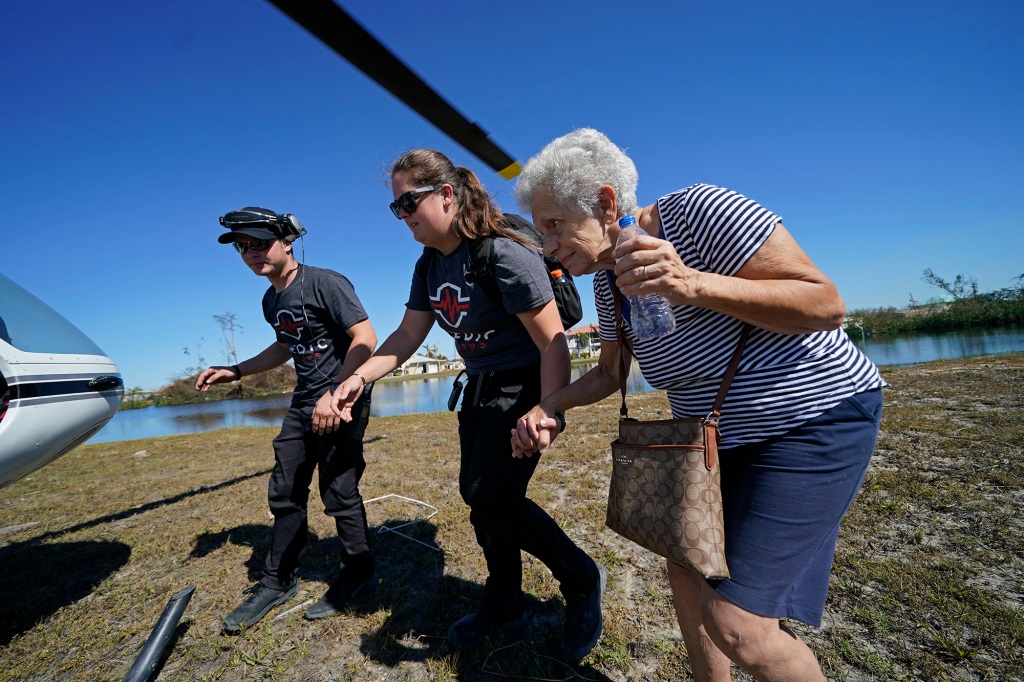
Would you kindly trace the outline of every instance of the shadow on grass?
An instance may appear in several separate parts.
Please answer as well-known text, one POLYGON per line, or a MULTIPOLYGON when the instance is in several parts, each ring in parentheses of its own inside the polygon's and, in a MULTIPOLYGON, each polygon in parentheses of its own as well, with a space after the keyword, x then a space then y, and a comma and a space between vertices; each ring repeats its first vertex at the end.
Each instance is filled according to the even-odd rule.
POLYGON ((34 538, 33 542, 43 541, 111 522, 125 519, 156 509, 182 501, 194 496, 211 492, 271 473, 272 469, 267 469, 262 471, 244 475, 215 484, 200 487, 170 497, 144 504, 119 512, 101 517, 66 528, 48 532, 34 538))
MULTIPOLYGON (((256 583, 262 578, 265 559, 270 547, 272 531, 272 524, 267 524, 245 524, 213 533, 204 533, 197 536, 190 558, 199 558, 207 556, 228 543, 238 546, 248 547, 252 550, 244 563, 248 580, 256 583)), ((303 581, 321 581, 329 583, 335 578, 339 568, 340 540, 336 535, 320 539, 315 533, 307 531, 305 543, 300 558, 298 578, 303 581)), ((371 528, 371 535, 376 531, 371 528)))
POLYGON ((88 596, 99 583, 127 563, 131 553, 130 547, 125 543, 99 540, 71 542, 47 542, 69 534, 128 518, 183 501, 194 496, 211 492, 268 474, 271 470, 267 469, 189 491, 83 522, 67 528, 46 532, 29 540, 0 548, 0 565, 4 573, 4 580, 0 582, 0 602, 3 606, 0 621, 0 647, 8 644, 13 637, 26 631, 62 607, 88 596))
POLYGON ((0 646, 8 644, 13 637, 28 630, 61 608, 89 595, 100 582, 126 564, 131 554, 130 547, 124 543, 98 540, 47 544, 34 539, 0 548, 0 564, 4 572, 4 580, 0 582, 0 600, 3 616, 0 620, 0 646))
POLYGON ((517 680, 557 680, 578 679, 608 682, 610 678, 588 665, 574 665, 565 661, 560 651, 561 626, 564 614, 563 604, 557 599, 543 601, 527 594, 525 622, 513 628, 494 631, 479 649, 459 652, 448 645, 447 630, 450 624, 476 609, 483 597, 483 585, 450 576, 415 579, 415 589, 408 584, 391 587, 390 615, 377 630, 363 634, 360 651, 373 661, 391 668, 399 668, 404 664, 434 661, 433 670, 448 669, 453 678, 466 682, 500 679, 517 680))
MULTIPOLYGON (((375 593, 350 607, 351 614, 387 613, 387 617, 377 629, 361 633, 360 652, 378 664, 398 669, 403 663, 434 661, 433 667, 457 671, 458 680, 531 679, 582 679, 608 682, 609 678, 591 667, 567 664, 559 653, 564 606, 560 599, 540 600, 527 594, 525 624, 513 631, 496 631, 478 651, 456 651, 447 645, 447 628, 455 621, 476 609, 483 598, 483 585, 445 574, 445 557, 436 544, 437 526, 430 521, 391 517, 371 530, 373 551, 381 582, 375 593), (401 534, 387 530, 401 527, 401 534)), ((204 557, 228 543, 252 548, 244 564, 250 580, 256 583, 261 577, 264 558, 269 547, 271 524, 247 524, 197 537, 192 557, 204 557)), ((331 583, 337 572, 340 540, 334 535, 322 539, 308 532, 299 572, 299 580, 331 583)))
MULTIPOLYGON (((494 632, 480 649, 473 651, 456 651, 447 644, 447 630, 452 623, 478 608, 483 598, 483 585, 445 574, 444 554, 432 549, 437 528, 428 521, 402 528, 407 537, 385 532, 380 535, 375 547, 381 582, 374 608, 385 610, 389 615, 376 631, 363 633, 360 651, 375 662, 393 668, 409 662, 435 661, 434 669, 447 667, 456 672, 458 680, 531 679, 562 680, 572 678, 608 681, 605 675, 587 666, 577 666, 566 663, 560 653, 561 626, 564 616, 564 607, 560 599, 542 601, 527 593, 525 623, 515 629, 494 632)), ((390 519, 381 526, 391 528, 406 522, 400 519, 390 519)))
MULTIPOLYGON (((190 554, 190 558, 199 558, 204 557, 228 543, 238 546, 246 546, 251 548, 251 552, 245 563, 249 580, 253 582, 258 581, 261 576, 265 556, 269 548, 272 526, 268 524, 244 524, 239 526, 214 533, 203 533, 197 536, 194 547, 190 554)), ((313 533, 307 533, 307 550, 309 544, 320 544, 313 533)))
MULTIPOLYGON (((409 551, 424 552, 430 564, 428 570, 439 575, 443 574, 444 556, 434 543, 437 528, 432 523, 413 519, 389 519, 378 526, 370 526, 371 546, 382 581, 402 577, 391 573, 405 570, 400 566, 410 560, 409 551), (400 531, 404 537, 389 530, 410 523, 400 531), (401 544, 393 549, 385 538, 393 538, 393 542, 401 544)), ((190 558, 200 558, 208 555, 228 543, 250 547, 252 551, 245 563, 249 579, 255 582, 261 578, 266 554, 270 546, 272 523, 262 524, 245 524, 213 533, 204 533, 197 536, 190 558)), ((308 530, 297 573, 300 580, 330 582, 335 578, 339 568, 340 540, 336 535, 321 538, 308 530)))

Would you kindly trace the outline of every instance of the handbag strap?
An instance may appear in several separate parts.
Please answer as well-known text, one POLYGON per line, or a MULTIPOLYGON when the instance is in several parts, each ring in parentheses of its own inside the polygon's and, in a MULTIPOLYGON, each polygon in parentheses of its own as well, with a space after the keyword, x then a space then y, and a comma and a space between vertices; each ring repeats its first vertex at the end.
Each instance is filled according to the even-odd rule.
MULTIPOLYGON (((634 354, 631 346, 627 340, 623 331, 624 323, 622 315, 621 295, 613 279, 609 277, 614 303, 615 323, 620 355, 619 372, 619 382, 621 398, 620 419, 628 418, 628 410, 625 399, 626 393, 626 382, 629 368, 634 354)), ((712 408, 707 419, 717 423, 726 396, 737 371, 741 356, 751 328, 749 323, 743 322, 736 348, 731 358, 712 408)))

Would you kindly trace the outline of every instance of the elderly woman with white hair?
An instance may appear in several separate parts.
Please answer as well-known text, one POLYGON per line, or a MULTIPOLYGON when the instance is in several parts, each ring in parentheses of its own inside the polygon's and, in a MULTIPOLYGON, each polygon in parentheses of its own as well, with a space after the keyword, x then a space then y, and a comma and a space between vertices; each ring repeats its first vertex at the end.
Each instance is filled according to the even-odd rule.
POLYGON ((527 163, 516 187, 516 199, 543 234, 545 252, 556 256, 573 276, 593 273, 601 346, 600 362, 580 379, 547 397, 518 422, 512 436, 515 457, 545 450, 560 430, 554 414, 598 401, 618 390, 619 353, 613 295, 660 294, 671 303, 676 326, 669 334, 653 339, 637 338, 624 315, 623 328, 645 378, 654 388, 666 390, 674 417, 701 416, 710 410, 743 325, 753 325, 722 411, 720 453, 728 580, 711 581, 668 561, 668 572, 676 612, 696 681, 730 680, 730 660, 760 680, 825 680, 818 663, 808 646, 779 620, 792 619, 820 626, 840 521, 856 495, 873 452, 881 416, 883 378, 841 329, 846 309, 833 283, 811 261, 775 214, 734 191, 697 183, 640 207, 636 200, 637 170, 627 155, 599 131, 583 128, 553 141, 527 163), (646 234, 617 246, 620 218, 631 214, 646 234))

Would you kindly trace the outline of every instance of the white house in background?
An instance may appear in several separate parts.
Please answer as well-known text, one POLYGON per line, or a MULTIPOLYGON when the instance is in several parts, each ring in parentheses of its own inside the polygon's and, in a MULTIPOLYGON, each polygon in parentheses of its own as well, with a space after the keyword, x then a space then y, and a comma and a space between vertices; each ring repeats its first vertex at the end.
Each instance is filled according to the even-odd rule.
POLYGON ((447 362, 436 358, 430 358, 422 355, 414 354, 395 371, 395 375, 411 375, 436 373, 444 369, 447 362))
POLYGON ((571 358, 597 358, 600 354, 599 324, 584 325, 574 328, 566 332, 566 336, 571 358))

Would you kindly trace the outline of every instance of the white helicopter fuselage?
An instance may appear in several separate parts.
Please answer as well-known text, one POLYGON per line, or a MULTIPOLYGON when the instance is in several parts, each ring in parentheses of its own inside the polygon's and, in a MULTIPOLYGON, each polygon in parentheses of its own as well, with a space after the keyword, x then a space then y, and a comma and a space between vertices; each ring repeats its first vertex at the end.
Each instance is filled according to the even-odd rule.
POLYGON ((22 288, 0 274, 0 426, 0 487, 10 484, 64 454, 93 435, 114 416, 123 398, 123 383, 118 366, 76 327, 22 288))

